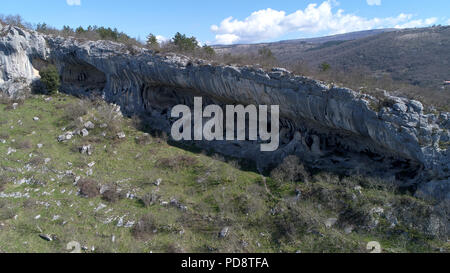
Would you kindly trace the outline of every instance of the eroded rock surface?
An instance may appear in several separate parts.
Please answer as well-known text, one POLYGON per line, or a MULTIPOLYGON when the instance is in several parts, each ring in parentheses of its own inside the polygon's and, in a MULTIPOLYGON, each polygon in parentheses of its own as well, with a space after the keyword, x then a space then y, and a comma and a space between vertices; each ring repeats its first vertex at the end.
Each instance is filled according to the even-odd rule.
POLYGON ((129 47, 117 43, 104 41, 78 41, 71 38, 51 37, 13 27, 2 27, 0 34, 0 59, 2 68, 0 76, 0 88, 8 95, 15 96, 18 89, 14 84, 19 79, 23 79, 23 87, 32 82, 36 77, 36 70, 50 62, 58 67, 62 80, 62 91, 79 95, 101 95, 106 100, 121 106, 121 111, 128 115, 139 114, 155 128, 169 132, 173 121, 170 117, 171 108, 178 104, 193 105, 193 96, 203 96, 203 105, 214 104, 222 105, 233 104, 280 105, 281 125, 281 142, 278 151, 271 153, 260 153, 260 143, 249 141, 241 142, 219 141, 195 143, 206 148, 210 148, 227 155, 254 160, 261 169, 275 165, 289 154, 296 154, 311 167, 350 174, 363 174, 379 176, 401 182, 406 185, 431 181, 448 181, 450 174, 450 157, 447 145, 450 141, 450 113, 424 114, 424 108, 420 102, 386 95, 385 102, 380 102, 375 98, 344 88, 332 86, 276 68, 268 72, 261 69, 210 64, 206 61, 196 60, 173 54, 165 56, 155 55, 149 50, 134 48, 131 53, 129 47))

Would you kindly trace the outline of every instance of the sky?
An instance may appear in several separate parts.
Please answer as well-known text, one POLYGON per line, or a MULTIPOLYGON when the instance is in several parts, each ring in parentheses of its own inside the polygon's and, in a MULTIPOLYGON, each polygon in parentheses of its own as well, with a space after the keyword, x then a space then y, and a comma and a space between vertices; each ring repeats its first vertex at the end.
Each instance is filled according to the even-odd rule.
POLYGON ((230 0, 224 1, 202 0, 56 0, 0 0, 0 15, 20 14, 26 21, 36 24, 44 22, 60 29, 64 24, 73 27, 95 25, 116 28, 133 37, 143 39, 150 33, 157 35, 161 40, 173 37, 177 31, 197 38, 200 42, 208 44, 227 44, 268 42, 291 39, 316 37, 377 28, 404 28, 430 26, 437 24, 450 25, 450 0, 444 0, 289 0, 230 0))

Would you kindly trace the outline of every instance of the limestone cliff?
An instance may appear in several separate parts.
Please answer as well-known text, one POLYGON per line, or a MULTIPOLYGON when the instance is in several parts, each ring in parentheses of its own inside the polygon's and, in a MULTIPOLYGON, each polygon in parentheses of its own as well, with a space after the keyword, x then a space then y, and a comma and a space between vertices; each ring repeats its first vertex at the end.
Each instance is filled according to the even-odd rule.
POLYGON ((62 91, 79 95, 100 94, 108 101, 120 105, 124 113, 141 115, 157 129, 169 131, 171 122, 170 109, 177 104, 193 104, 193 96, 202 96, 205 104, 251 104, 280 105, 281 123, 281 142, 279 151, 271 153, 261 153, 257 142, 201 142, 196 144, 231 156, 252 159, 262 168, 277 164, 288 154, 296 154, 311 167, 350 174, 363 174, 380 176, 402 182, 406 185, 417 183, 424 185, 430 181, 448 185, 450 173, 450 155, 447 146, 450 140, 450 113, 425 114, 421 102, 395 97, 387 96, 382 103, 375 98, 344 88, 332 86, 276 68, 269 72, 249 67, 238 67, 212 64, 202 60, 193 60, 186 57, 172 54, 165 56, 155 55, 150 51, 105 41, 80 41, 58 37, 47 37, 35 32, 7 26, 1 29, 0 46, 0 89, 11 96, 17 95, 16 91, 21 89, 15 82, 21 78, 24 87, 36 78, 36 71, 47 63, 54 63, 59 69, 63 83, 62 91))

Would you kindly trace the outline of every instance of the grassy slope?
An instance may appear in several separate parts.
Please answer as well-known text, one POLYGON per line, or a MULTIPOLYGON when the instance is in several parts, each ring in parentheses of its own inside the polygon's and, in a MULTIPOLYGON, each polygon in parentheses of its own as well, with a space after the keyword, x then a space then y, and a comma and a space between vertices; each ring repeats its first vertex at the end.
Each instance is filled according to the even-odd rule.
MULTIPOLYGON (((339 186, 314 179, 315 183, 289 184, 278 184, 255 173, 243 171, 217 157, 209 157, 201 153, 196 154, 169 145, 160 138, 152 137, 150 144, 140 144, 135 140, 142 137, 143 133, 133 128, 131 120, 125 120, 120 123, 126 135, 124 141, 100 136, 102 131, 97 126, 86 139, 77 136, 67 143, 58 143, 56 138, 69 123, 64 116, 64 105, 77 104, 79 99, 59 94, 50 101, 45 101, 45 97, 38 96, 28 99, 15 110, 0 104, 0 139, 6 139, 6 144, 0 144, 0 179, 6 182, 4 193, 29 193, 30 198, 0 198, 0 252, 68 252, 65 245, 73 240, 88 248, 87 253, 95 245, 95 252, 168 252, 176 251, 199 252, 296 252, 365 252, 366 243, 373 240, 380 241, 386 252, 433 251, 439 247, 448 247, 443 242, 408 231, 401 236, 386 231, 383 224, 373 231, 358 230, 346 235, 342 227, 325 228, 325 219, 338 216, 338 211, 312 194, 298 201, 294 200, 296 186, 304 192, 327 191, 331 197, 338 191, 354 194, 354 184, 339 186), (161 197, 155 204, 147 207, 137 198, 133 199, 124 198, 117 202, 111 203, 99 197, 89 199, 77 195, 78 188, 74 183, 74 176, 65 174, 69 169, 77 176, 86 177, 89 162, 96 162, 92 177, 100 184, 116 183, 123 193, 132 193, 139 197, 152 192, 161 197), (138 237, 133 235, 132 228, 116 227, 122 216, 124 224, 131 222, 137 223, 143 216, 153 214, 156 232, 144 232, 138 237), (95 148, 92 156, 79 154, 77 147, 90 142, 95 148), (161 205, 162 201, 169 202, 174 198, 187 207, 187 212, 172 206, 161 205), (219 239, 218 234, 224 226, 231 226, 230 233, 225 239, 219 239), (49 243, 38 236, 43 233, 55 236, 55 240, 49 243), (22 178, 32 178, 38 183, 17 185, 22 178), (7 155, 8 147, 15 147, 18 152, 7 155), (162 184, 158 187, 152 184, 157 178, 162 178, 162 184), (175 162, 175 166, 164 166, 160 162, 175 162), (100 204, 106 204, 105 208, 95 211, 100 204), (42 160, 46 158, 52 159, 46 165, 42 160), (44 144, 42 149, 37 148, 38 143, 44 144), (61 217, 57 220, 52 220, 56 214, 61 217), (178 163, 180 157, 188 160, 178 163), (34 121, 35 116, 41 120, 34 121)), ((384 190, 370 188, 363 188, 363 193, 358 202, 345 200, 353 206, 375 207, 400 197, 384 190)), ((84 119, 94 121, 88 114, 84 119)))

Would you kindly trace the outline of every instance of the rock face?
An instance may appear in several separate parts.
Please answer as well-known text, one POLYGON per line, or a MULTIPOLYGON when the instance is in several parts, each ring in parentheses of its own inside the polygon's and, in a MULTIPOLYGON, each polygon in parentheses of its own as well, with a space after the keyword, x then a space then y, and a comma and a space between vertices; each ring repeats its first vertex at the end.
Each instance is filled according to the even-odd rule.
POLYGON ((2 68, 0 88, 9 95, 15 95, 9 86, 18 78, 24 78, 28 84, 34 79, 33 66, 38 71, 43 64, 50 62, 58 67, 62 80, 62 91, 79 95, 99 94, 106 100, 121 106, 122 112, 129 115, 140 114, 155 128, 169 132, 173 121, 170 117, 171 108, 178 104, 193 105, 193 96, 203 96, 203 105, 214 104, 222 105, 233 104, 280 105, 281 131, 280 148, 274 153, 260 153, 260 143, 253 141, 201 141, 195 144, 235 157, 253 159, 261 169, 275 165, 289 154, 296 154, 311 167, 350 174, 366 174, 402 181, 405 185, 440 180, 449 181, 450 157, 447 145, 450 140, 450 113, 424 114, 422 104, 417 101, 388 96, 381 101, 345 88, 330 86, 308 78, 294 75, 280 67, 268 72, 256 68, 214 65, 202 60, 194 60, 177 55, 158 56, 147 50, 129 47, 117 43, 102 41, 78 41, 72 38, 49 37, 16 28, 2 27, 0 42, 0 57, 2 68))
POLYGON ((16 27, 0 25, 0 87, 1 91, 9 96, 19 96, 24 92, 30 92, 30 85, 33 80, 39 77, 38 71, 36 68, 41 66, 36 60, 35 66, 32 65, 33 59, 40 60, 44 60, 48 58, 49 48, 47 47, 45 37, 35 32, 26 31, 16 27))

